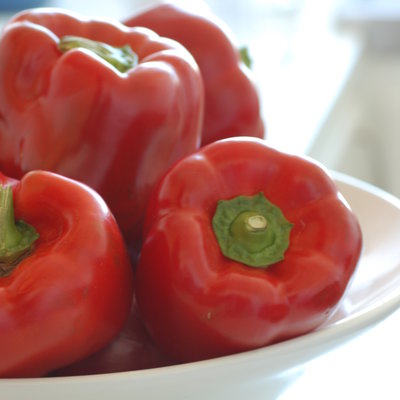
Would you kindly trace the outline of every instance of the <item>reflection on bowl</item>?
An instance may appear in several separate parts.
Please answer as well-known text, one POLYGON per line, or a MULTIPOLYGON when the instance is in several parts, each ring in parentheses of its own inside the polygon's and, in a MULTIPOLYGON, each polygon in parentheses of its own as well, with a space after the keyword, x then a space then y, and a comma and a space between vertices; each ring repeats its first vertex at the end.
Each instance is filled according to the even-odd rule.
POLYGON ((333 174, 342 193, 359 219, 364 237, 364 247, 362 256, 352 283, 337 311, 323 326, 311 333, 260 349, 239 354, 200 362, 146 370, 89 376, 28 379, 4 379, 0 381, 0 389, 1 397, 8 400, 25 399, 28 393, 31 400, 94 399, 98 400, 113 399, 161 399, 165 400, 198 399, 275 399, 292 383, 301 375, 304 364, 360 335, 384 319, 400 307, 400 247, 397 242, 400 234, 400 201, 370 185, 340 174, 333 174))

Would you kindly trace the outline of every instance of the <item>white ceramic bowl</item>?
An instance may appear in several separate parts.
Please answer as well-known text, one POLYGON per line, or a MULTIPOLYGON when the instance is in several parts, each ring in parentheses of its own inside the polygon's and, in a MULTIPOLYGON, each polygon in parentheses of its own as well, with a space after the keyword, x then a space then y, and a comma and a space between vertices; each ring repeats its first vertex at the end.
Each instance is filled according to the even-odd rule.
POLYGON ((35 400, 94 399, 98 400, 153 399, 161 400, 228 399, 275 399, 301 374, 304 364, 360 335, 384 319, 400 307, 400 200, 372 186, 341 174, 333 174, 341 191, 359 218, 364 237, 363 253, 354 278, 337 312, 319 329, 306 335, 260 349, 239 354, 201 362, 147 370, 91 376, 29 379, 0 379, 0 398, 6 400, 28 399, 35 400))

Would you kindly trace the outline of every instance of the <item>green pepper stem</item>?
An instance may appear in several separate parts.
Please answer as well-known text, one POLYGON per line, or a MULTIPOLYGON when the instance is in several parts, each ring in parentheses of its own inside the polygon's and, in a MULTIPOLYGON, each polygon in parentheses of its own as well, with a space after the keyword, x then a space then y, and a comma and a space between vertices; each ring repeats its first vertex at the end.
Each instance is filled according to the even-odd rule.
POLYGON ((239 47, 239 53, 240 59, 250 70, 252 66, 252 61, 250 57, 249 52, 247 47, 241 47, 240 49, 239 47))
POLYGON ((10 186, 4 188, 0 185, 0 252, 7 248, 12 248, 20 242, 21 238, 21 234, 15 226, 13 201, 12 190, 10 186))
POLYGON ((222 253, 228 258, 242 263, 248 266, 264 268, 270 265, 282 260, 285 252, 289 246, 289 238, 292 225, 285 217, 279 207, 273 204, 261 193, 254 196, 239 196, 229 200, 219 200, 212 222, 214 232, 222 253))
POLYGON ((138 61, 138 57, 133 51, 130 46, 126 45, 121 47, 116 47, 102 42, 96 41, 81 37, 67 35, 61 38, 58 45, 59 50, 63 53, 73 49, 79 48, 88 50, 94 53, 113 66, 120 72, 125 72, 137 65, 138 61))
POLYGON ((34 243, 39 236, 35 229, 31 226, 22 221, 15 221, 14 214, 13 196, 11 186, 0 186, 0 277, 8 275, 16 266, 19 262, 31 249, 34 243))

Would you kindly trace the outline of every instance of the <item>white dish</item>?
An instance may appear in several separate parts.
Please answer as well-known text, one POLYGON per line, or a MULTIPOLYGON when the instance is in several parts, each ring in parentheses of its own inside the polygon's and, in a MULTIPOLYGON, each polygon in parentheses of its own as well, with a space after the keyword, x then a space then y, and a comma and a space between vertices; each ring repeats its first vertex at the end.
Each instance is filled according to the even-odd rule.
POLYGON ((260 349, 222 358, 183 365, 146 370, 93 376, 28 379, 0 379, 1 399, 11 400, 28 399, 33 400, 94 399, 98 400, 153 399, 173 400, 218 399, 275 399, 301 374, 304 364, 360 335, 387 317, 400 307, 400 200, 368 184, 341 174, 334 175, 340 189, 359 219, 364 236, 364 249, 356 274, 337 312, 318 330, 303 336, 260 349))

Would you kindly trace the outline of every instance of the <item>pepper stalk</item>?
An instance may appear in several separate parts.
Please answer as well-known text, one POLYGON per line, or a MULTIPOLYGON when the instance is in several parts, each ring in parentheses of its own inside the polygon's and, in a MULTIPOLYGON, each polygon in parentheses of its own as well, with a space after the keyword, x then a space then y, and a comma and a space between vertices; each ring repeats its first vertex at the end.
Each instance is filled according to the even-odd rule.
POLYGON ((254 196, 238 196, 229 200, 220 200, 218 204, 212 221, 213 229, 222 252, 226 257, 252 267, 264 268, 283 259, 285 252, 289 246, 290 232, 293 225, 286 219, 279 207, 273 204, 261 193, 254 196))
POLYGON ((102 42, 91 40, 83 37, 67 35, 60 39, 58 46, 59 49, 63 54, 70 50, 79 48, 89 50, 116 68, 120 72, 126 72, 134 67, 138 64, 138 56, 133 51, 129 45, 127 45, 120 47, 113 46, 102 42))
POLYGON ((14 213, 13 196, 11 186, 4 186, 0 185, 0 277, 8 276, 24 257, 28 255, 39 236, 35 228, 21 220, 15 221, 14 213))

